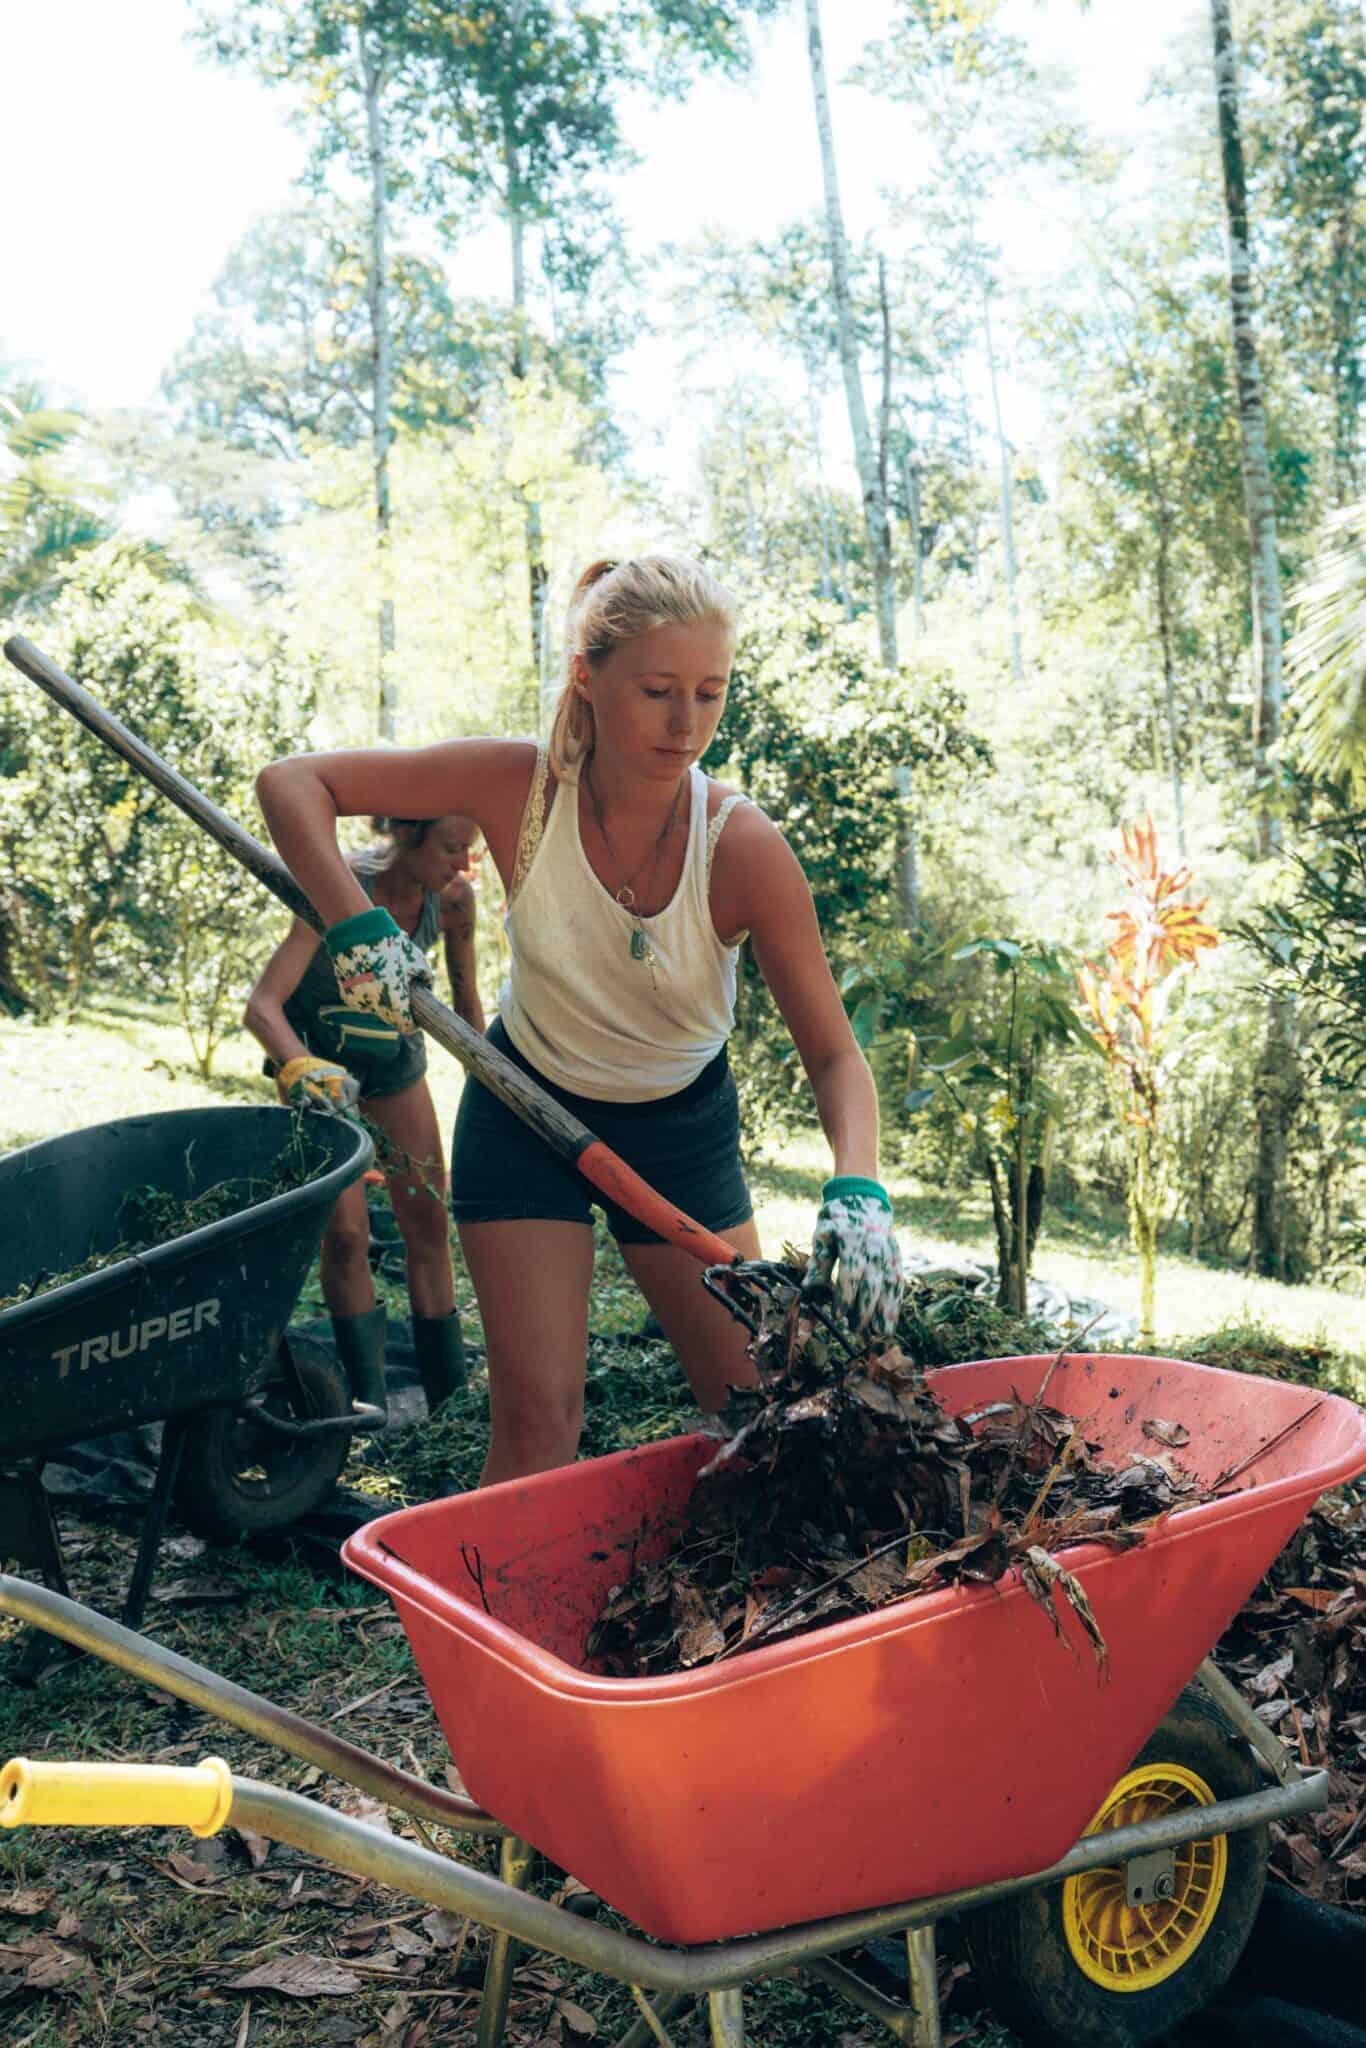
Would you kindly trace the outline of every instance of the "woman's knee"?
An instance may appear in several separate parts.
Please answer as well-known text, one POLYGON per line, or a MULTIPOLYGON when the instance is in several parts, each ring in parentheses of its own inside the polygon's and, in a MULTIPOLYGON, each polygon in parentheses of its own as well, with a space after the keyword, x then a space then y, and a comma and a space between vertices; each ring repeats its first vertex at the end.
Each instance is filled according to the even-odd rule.
POLYGON ((512 1441, 528 1452, 554 1451, 572 1457, 582 1429, 584 1410, 583 1384, 558 1388, 529 1388, 500 1381, 496 1357, 489 1358, 491 1411, 494 1430, 501 1438, 512 1441))
POLYGON ((449 1223, 444 1191, 436 1187, 394 1204, 395 1216, 406 1247, 410 1250, 433 1252, 447 1248, 449 1244, 449 1223))
POLYGON ((322 1254, 324 1261, 334 1267, 352 1267, 364 1265, 368 1259, 370 1237, 368 1218, 334 1217, 329 1222, 322 1244, 322 1254))

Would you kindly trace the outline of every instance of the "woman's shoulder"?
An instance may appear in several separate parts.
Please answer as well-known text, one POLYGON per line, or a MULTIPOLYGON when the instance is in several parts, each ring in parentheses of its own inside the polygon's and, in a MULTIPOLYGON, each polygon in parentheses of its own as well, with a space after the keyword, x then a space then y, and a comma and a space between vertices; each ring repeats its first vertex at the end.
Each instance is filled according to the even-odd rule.
POLYGON ((762 808, 738 788, 707 775, 706 784, 708 825, 712 825, 724 810, 726 814, 725 826, 717 842, 716 859, 721 859, 720 849, 727 845, 749 847, 775 839, 781 841, 782 835, 762 808))

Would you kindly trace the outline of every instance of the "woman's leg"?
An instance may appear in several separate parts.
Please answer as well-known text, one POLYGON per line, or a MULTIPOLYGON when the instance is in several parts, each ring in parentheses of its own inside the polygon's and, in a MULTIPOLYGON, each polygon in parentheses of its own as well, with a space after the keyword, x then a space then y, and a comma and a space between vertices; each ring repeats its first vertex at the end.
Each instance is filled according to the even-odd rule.
POLYGON ((491 1442, 480 1484, 525 1476, 566 1464, 575 1457, 582 1422, 589 1293, 595 1254, 590 1226, 550 1219, 460 1223, 460 1242, 477 1296, 486 1344, 490 1400, 491 1442))
MULTIPOLYGON (((703 1289, 701 1264, 689 1254, 670 1244, 622 1244, 622 1256, 658 1319, 685 1372, 701 1410, 714 1414, 725 1406, 729 1385, 755 1385, 758 1377, 746 1351, 748 1332, 703 1289)), ((747 1259, 762 1256, 757 1226, 752 1220, 718 1233, 747 1259)))
POLYGON ((366 1098, 362 1105, 365 1116, 376 1124, 404 1158, 404 1164, 385 1163, 388 1193, 405 1246, 409 1300, 414 1316, 425 1318, 447 1317, 454 1308, 454 1285, 450 1251, 447 1203, 448 1182, 435 1108, 425 1079, 393 1095, 366 1098))
POLYGON ((328 1222, 321 1245, 321 1289, 328 1312, 338 1318, 362 1316, 376 1308, 376 1297, 368 1261, 369 1225, 363 1182, 357 1182, 343 1191, 328 1222))

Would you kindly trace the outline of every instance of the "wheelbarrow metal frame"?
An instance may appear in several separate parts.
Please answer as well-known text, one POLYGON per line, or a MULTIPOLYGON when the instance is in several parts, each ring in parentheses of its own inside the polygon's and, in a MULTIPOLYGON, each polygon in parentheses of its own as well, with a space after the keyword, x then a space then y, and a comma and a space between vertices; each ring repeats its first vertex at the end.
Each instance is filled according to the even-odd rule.
POLYGON ((938 1920, 1095 1868, 1322 1808, 1330 1796, 1327 1771, 1303 1772, 1209 1658, 1198 1678, 1277 1780, 1263 1791, 1081 1839, 1054 1866, 1022 1876, 692 1949, 671 1948, 605 1927, 525 1893, 535 1851, 471 1801, 442 1790, 79 1604, 23 1580, 0 1576, 0 1610, 46 1631, 383 1801, 413 1819, 500 1838, 499 1878, 277 1788, 234 1777, 231 1822, 485 1925, 494 1933, 477 2034, 478 2048, 502 2048, 516 1946, 531 1946, 622 1982, 657 2001, 622 2037, 617 2048, 650 2048, 662 2038, 667 2017, 685 2001, 710 2000, 713 2048, 744 2048, 743 1987, 800 1967, 837 1991, 912 2048, 938 2048, 941 2040, 933 1932, 938 1920), (907 1937, 910 1998, 904 2004, 883 1995, 835 1958, 872 1938, 902 1933, 907 1937))

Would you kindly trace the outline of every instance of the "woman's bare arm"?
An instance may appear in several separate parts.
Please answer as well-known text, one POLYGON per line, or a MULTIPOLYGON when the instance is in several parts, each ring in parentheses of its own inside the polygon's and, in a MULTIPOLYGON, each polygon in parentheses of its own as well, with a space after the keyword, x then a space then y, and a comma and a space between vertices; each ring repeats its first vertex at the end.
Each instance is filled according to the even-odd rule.
POLYGON ((871 1073, 855 1040, 828 965, 809 887, 794 854, 776 827, 753 805, 736 810, 718 842, 711 901, 718 931, 724 933, 748 929, 758 965, 794 1041, 814 1092, 820 1121, 832 1148, 835 1174, 877 1178, 878 1102, 871 1073))
POLYGON ((292 1059, 306 1055, 307 1050, 285 1015, 283 1006, 296 989, 321 942, 317 933, 296 918, 286 937, 272 955, 248 997, 243 1022, 271 1059, 281 1066, 292 1059))
POLYGON ((444 891, 441 900, 441 922, 447 971, 450 983, 453 1009, 476 1031, 482 1034, 486 1028, 483 1008, 478 987, 475 942, 477 896, 469 880, 460 877, 444 891))
POLYGON ((268 765, 257 777, 256 790, 271 837, 293 876, 328 926, 371 908, 370 901, 337 845, 336 827, 339 817, 373 814, 420 819, 461 812, 478 822, 506 882, 515 853, 515 839, 536 753, 530 742, 471 739, 412 749, 358 749, 296 756, 268 765))

